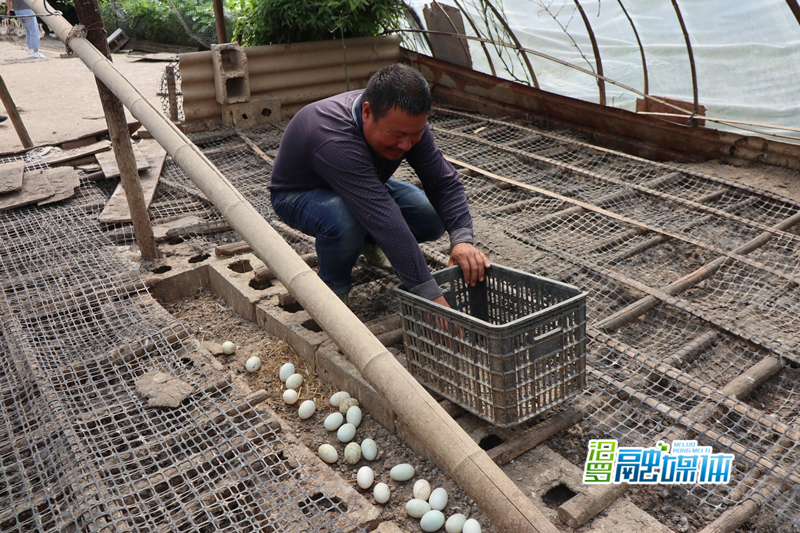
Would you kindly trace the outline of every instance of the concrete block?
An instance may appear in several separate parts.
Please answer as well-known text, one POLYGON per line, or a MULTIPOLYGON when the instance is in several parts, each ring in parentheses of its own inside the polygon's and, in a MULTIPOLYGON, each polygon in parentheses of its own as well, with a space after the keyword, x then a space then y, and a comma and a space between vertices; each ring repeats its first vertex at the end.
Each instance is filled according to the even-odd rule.
POLYGON ((265 289, 254 289, 250 283, 253 279, 253 266, 262 264, 254 254, 245 254, 234 258, 227 258, 211 263, 209 270, 209 281, 213 292, 222 298, 241 315, 249 320, 256 322, 255 306, 265 295, 265 289))
POLYGON ((107 38, 107 42, 109 49, 111 53, 115 53, 118 51, 129 42, 129 37, 121 30, 123 29, 118 28, 107 38))
POLYGON ((316 370, 316 351, 320 344, 329 338, 323 331, 314 331, 311 316, 303 310, 292 312, 285 310, 277 304, 277 296, 261 302, 255 307, 256 317, 255 321, 264 329, 286 343, 301 357, 316 370))
POLYGON ((281 101, 279 97, 272 95, 259 95, 253 97, 247 102, 222 105, 222 120, 225 125, 236 128, 246 128, 269 122, 279 121, 281 117, 281 101))
POLYGON ((216 96, 218 104, 229 104, 249 101, 250 95, 249 78, 247 56, 238 43, 211 44, 211 54, 216 96))
POLYGON ((167 303, 177 301, 194 293, 201 289, 210 288, 208 269, 206 265, 180 269, 177 265, 168 271, 168 275, 164 277, 154 274, 149 275, 145 279, 147 285, 151 293, 158 301, 167 303))

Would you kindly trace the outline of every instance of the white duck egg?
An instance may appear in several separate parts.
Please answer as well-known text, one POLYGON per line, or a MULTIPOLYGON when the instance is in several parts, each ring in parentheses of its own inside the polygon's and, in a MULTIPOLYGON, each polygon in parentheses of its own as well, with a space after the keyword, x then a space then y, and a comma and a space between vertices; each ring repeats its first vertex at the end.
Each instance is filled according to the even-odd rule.
POLYGON ((331 464, 336 462, 338 459, 338 452, 332 445, 328 444, 322 444, 318 450, 318 454, 321 459, 327 463, 331 464))
POLYGON ((299 418, 303 419, 307 419, 311 417, 315 412, 316 406, 313 400, 305 400, 300 406, 298 410, 298 414, 299 418))
POLYGON ((356 478, 358 486, 363 489, 368 489, 372 484, 374 480, 374 473, 372 469, 367 466, 363 466, 358 470, 356 478))
POLYGON ((291 363, 286 363, 282 365, 279 371, 279 377, 282 382, 286 382, 287 378, 291 375, 295 373, 295 366, 291 363))
POLYGON ((283 394, 283 399, 285 403, 291 405, 295 403, 298 399, 298 392, 293 389, 286 389, 283 394))
POLYGON ((347 422, 352 424, 357 427, 359 426, 362 420, 363 415, 360 407, 356 406, 352 406, 347 412, 346 417, 347 422))
POLYGON ((432 510, 424 514, 420 520, 420 528, 426 532, 434 532, 439 530, 445 523, 445 516, 440 510, 432 510))
POLYGON ((330 399, 330 404, 335 407, 339 407, 342 401, 350 397, 349 393, 345 391, 340 391, 333 394, 330 399))
POLYGON ((462 533, 481 533, 482 529, 480 523, 476 520, 471 518, 466 520, 464 524, 462 529, 462 533))
POLYGON ((412 490, 412 494, 414 498, 421 499, 427 501, 431 494, 431 487, 428 481, 422 479, 418 479, 414 484, 412 490))
POLYGON ((406 463, 395 465, 390 471, 390 479, 397 481, 406 481, 412 478, 415 474, 415 470, 413 466, 406 463))
POLYGON ((460 513, 456 513, 448 518, 445 524, 445 529, 446 533, 462 533, 463 526, 467 519, 467 517, 460 513))
POLYGON ((351 465, 355 465, 360 460, 361 456, 361 450, 360 445, 356 442, 349 442, 345 448, 344 453, 344 458, 347 463, 351 465))
POLYGON ((431 507, 426 501, 418 499, 411 499, 406 505, 406 511, 408 515, 414 518, 420 518, 428 512, 431 511, 431 507))
POLYGON ((355 436, 356 430, 355 426, 349 423, 344 423, 337 431, 337 438, 340 442, 345 443, 349 443, 355 436))
POLYGON ((299 389, 303 382, 303 378, 301 374, 295 373, 291 375, 286 379, 286 387, 290 389, 295 389, 295 390, 299 389))
POLYGON ((339 409, 342 414, 345 415, 351 407, 360 405, 357 399, 350 397, 352 398, 347 398, 342 401, 339 406, 339 409))
POLYGON ((225 341, 222 345, 222 350, 224 354, 229 355, 234 353, 235 351, 235 345, 233 342, 229 341, 225 341))
POLYGON ((372 439, 368 438, 363 440, 361 444, 362 454, 363 458, 368 461, 373 461, 377 456, 378 450, 376 442, 372 439))
POLYGON ((344 423, 344 418, 342 414, 338 412, 334 412, 327 416, 324 422, 324 426, 327 431, 335 431, 344 423))
POLYGON ((390 498, 391 492, 388 486, 384 483, 378 483, 373 490, 373 496, 377 503, 383 504, 387 502, 390 498))
POLYGON ((430 504, 432 509, 441 511, 447 506, 448 498, 448 493, 444 488, 440 487, 433 490, 430 494, 428 501, 430 504))
POLYGON ((262 363, 261 359, 257 356, 253 356, 246 360, 245 368, 249 372, 257 372, 260 368, 262 363))

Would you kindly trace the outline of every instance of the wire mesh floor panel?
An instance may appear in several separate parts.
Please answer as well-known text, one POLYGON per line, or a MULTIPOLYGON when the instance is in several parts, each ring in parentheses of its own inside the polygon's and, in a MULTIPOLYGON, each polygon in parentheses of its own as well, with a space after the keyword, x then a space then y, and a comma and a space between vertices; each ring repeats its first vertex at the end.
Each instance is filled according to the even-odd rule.
MULTIPOLYGON (((765 507, 794 524, 800 520, 800 392, 798 384, 800 244, 797 225, 784 224, 800 207, 788 199, 724 180, 594 147, 573 136, 452 110, 436 109, 429 121, 441 150, 460 171, 473 215, 477 245, 493 262, 574 285, 587 293, 588 357, 587 390, 572 403, 586 410, 592 435, 618 439, 626 446, 653 446, 657 440, 691 438, 719 453, 734 453, 737 466, 728 485, 683 486, 692 499, 716 516, 742 497, 758 497, 765 507), (746 370, 775 362, 753 394, 732 392, 746 370), (614 329, 594 327, 639 307, 642 311, 614 329)), ((0 459, 0 532, 46 530, 300 531, 303 523, 315 531, 340 531, 346 516, 340 504, 312 485, 282 441, 274 421, 253 410, 236 411, 243 399, 224 387, 185 327, 171 318, 143 291, 135 268, 111 252, 112 245, 134 243, 130 224, 95 225, 90 217, 100 211, 116 185, 83 181, 76 197, 60 206, 0 213, 0 271, 5 309, 0 346, 9 356, 0 361, 2 408, 0 459), (176 411, 147 410, 131 383, 152 368, 192 384, 196 391, 176 411)), ((275 123, 239 132, 224 128, 191 136, 203 152, 300 254, 314 253, 314 240, 283 225, 272 212, 267 186, 285 123, 275 123)), ((182 170, 168 156, 149 212, 154 225, 187 219, 174 235, 207 254, 217 245, 242 240, 182 170)), ((397 311, 391 288, 398 280, 361 262, 356 269, 352 309, 363 321, 397 311)), ((447 267, 449 240, 421 244, 432 271, 447 267)), ((395 177, 419 184, 412 170, 403 163, 395 177)))
POLYGON ((223 375, 214 369, 198 342, 147 293, 135 267, 118 256, 98 225, 84 212, 67 204, 37 209, 23 209, 0 215, 0 275, 4 313, 0 338, 0 410, 0 531, 349 531, 358 529, 336 496, 326 496, 305 471, 281 437, 279 422, 248 406, 244 397, 230 387, 223 375), (155 370, 187 383, 194 392, 175 409, 152 409, 136 390, 136 380, 155 370))

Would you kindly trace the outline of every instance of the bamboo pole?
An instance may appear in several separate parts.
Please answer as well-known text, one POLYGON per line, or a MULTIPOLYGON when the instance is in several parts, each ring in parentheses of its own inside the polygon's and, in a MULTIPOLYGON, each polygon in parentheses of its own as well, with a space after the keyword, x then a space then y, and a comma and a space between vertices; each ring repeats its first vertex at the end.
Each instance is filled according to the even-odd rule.
MULTIPOLYGON (((556 529, 525 493, 520 490, 474 441, 409 373, 366 327, 305 263, 261 215, 190 140, 117 71, 110 62, 85 39, 75 35, 71 26, 59 15, 40 15, 44 21, 120 99, 219 210, 230 224, 251 246, 256 256, 263 261, 332 339, 362 375, 388 402, 418 440, 422 442, 440 465, 478 505, 499 531, 511 533, 556 533, 556 529)), ((25 0, 37 14, 47 13, 43 0, 25 0)))

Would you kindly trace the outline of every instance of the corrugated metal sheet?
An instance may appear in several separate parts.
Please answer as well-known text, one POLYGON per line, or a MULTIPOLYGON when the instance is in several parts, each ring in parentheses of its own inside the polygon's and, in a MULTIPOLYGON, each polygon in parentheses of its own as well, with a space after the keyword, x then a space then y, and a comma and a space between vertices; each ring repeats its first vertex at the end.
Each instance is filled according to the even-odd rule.
MULTIPOLYGON (((251 98, 256 96, 270 94, 281 98, 281 118, 289 118, 308 103, 348 90, 348 77, 350 90, 364 88, 371 74, 383 67, 401 61, 400 40, 399 36, 381 36, 322 42, 246 47, 242 49, 247 57, 248 73, 251 98)), ((212 53, 207 51, 179 55, 185 123, 209 121, 221 122, 222 106, 216 101, 212 53)))

